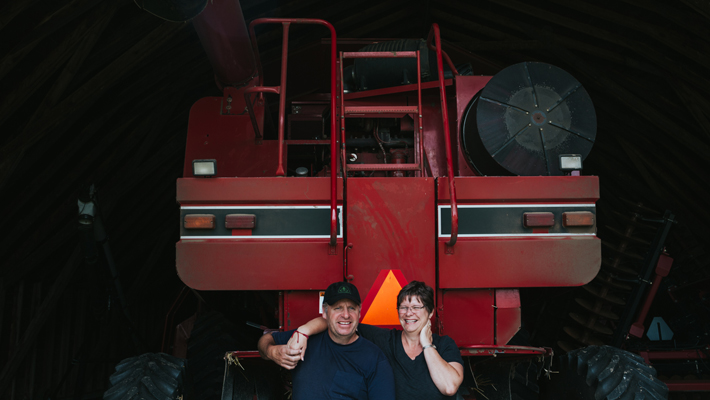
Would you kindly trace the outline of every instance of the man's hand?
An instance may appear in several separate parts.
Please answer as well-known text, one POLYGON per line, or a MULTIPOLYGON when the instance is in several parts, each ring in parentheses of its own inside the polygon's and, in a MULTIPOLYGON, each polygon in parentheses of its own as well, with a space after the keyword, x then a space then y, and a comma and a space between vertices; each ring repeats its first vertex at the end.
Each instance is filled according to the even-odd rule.
POLYGON ((300 356, 300 360, 304 361, 305 351, 306 351, 308 338, 306 335, 300 334, 297 330, 291 337, 287 343, 287 347, 291 349, 299 352, 300 356))
POLYGON ((279 365, 289 370, 294 369, 301 358, 301 351, 297 349, 293 349, 286 345, 272 345, 268 350, 268 355, 270 359, 279 365))
POLYGON ((300 350, 289 349, 287 345, 276 345, 273 337, 271 334, 267 333, 260 338, 257 347, 262 358, 268 359, 289 370, 294 369, 300 359, 300 350))

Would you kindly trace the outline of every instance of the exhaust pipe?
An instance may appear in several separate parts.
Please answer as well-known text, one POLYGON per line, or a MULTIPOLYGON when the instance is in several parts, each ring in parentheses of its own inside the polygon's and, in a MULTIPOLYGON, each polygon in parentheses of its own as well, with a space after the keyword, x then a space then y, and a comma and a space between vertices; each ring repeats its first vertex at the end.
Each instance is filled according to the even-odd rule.
POLYGON ((202 45, 214 69, 216 81, 221 90, 225 86, 240 87, 246 85, 256 74, 256 64, 254 54, 250 42, 247 26, 238 0, 210 0, 203 11, 192 20, 193 25, 200 39, 202 45))
POLYGON ((226 86, 240 87, 246 85, 257 73, 255 58, 250 42, 247 26, 238 0, 134 0, 140 8, 163 19, 175 22, 185 22, 191 20, 209 60, 213 67, 217 84, 221 90, 226 86))

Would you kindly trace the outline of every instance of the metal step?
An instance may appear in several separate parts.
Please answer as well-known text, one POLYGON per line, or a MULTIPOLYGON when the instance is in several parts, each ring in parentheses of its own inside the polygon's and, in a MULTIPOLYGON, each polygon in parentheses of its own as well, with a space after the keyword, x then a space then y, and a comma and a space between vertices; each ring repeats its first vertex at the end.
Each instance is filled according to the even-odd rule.
POLYGON ((385 116, 386 115, 395 115, 414 114, 418 115, 418 106, 344 106, 344 116, 355 116, 359 117, 364 116, 371 116, 375 117, 379 115, 385 116))
POLYGON ((395 164, 389 163, 391 164, 347 164, 347 171, 410 171, 419 170, 420 167, 418 163, 411 163, 395 164))

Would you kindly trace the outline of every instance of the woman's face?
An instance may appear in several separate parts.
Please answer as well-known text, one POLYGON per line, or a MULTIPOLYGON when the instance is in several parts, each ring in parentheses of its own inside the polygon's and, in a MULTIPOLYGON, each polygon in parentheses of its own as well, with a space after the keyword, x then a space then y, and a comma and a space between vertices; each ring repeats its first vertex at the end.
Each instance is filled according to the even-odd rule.
POLYGON ((399 306, 398 309, 399 320, 402 327, 405 332, 415 333, 419 333, 428 322, 431 314, 428 311, 417 296, 413 296, 405 299, 399 306))

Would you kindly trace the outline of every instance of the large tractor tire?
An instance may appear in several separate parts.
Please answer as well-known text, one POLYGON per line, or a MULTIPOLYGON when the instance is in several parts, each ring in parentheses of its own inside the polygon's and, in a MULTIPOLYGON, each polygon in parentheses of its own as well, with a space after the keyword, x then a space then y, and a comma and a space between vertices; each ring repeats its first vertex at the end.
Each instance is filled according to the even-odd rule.
POLYGON ((103 400, 169 400, 176 399, 182 395, 183 383, 183 377, 186 361, 163 353, 147 353, 142 355, 123 360, 115 367, 116 371, 109 379, 112 385, 103 395, 103 400))
POLYGON ((198 316, 188 342, 187 357, 189 361, 188 373, 192 384, 192 398, 196 400, 219 400, 221 396, 224 371, 224 356, 226 352, 235 350, 238 346, 235 337, 235 326, 224 317, 220 312, 209 311, 198 316))
POLYGON ((613 400, 664 400, 668 398, 668 387, 657 378, 655 369, 645 363, 641 357, 632 353, 609 346, 589 346, 589 347, 572 351, 561 357, 561 363, 559 376, 555 377, 551 383, 546 399, 613 400))

